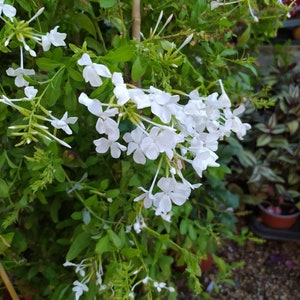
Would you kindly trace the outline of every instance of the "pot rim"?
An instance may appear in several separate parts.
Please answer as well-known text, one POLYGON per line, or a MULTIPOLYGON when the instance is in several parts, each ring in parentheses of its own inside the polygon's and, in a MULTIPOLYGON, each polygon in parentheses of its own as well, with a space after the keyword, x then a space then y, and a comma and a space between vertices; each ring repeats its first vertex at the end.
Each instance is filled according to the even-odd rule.
POLYGON ((258 204, 258 207, 264 212, 272 216, 277 217, 284 219, 292 218, 300 215, 300 211, 298 210, 297 212, 290 214, 286 215, 276 214, 272 212, 271 212, 265 208, 262 204, 258 204))

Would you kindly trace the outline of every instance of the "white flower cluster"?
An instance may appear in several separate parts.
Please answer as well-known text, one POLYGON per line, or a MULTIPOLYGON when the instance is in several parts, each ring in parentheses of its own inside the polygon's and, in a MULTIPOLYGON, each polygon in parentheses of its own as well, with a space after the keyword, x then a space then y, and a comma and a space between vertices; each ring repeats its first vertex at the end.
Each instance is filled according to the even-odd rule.
POLYGON ((133 299, 135 298, 134 290, 136 287, 138 285, 142 283, 142 284, 146 285, 150 283, 152 283, 154 288, 156 289, 159 294, 163 289, 167 290, 172 293, 176 291, 175 290, 173 287, 168 287, 166 283, 164 282, 158 282, 152 279, 151 277, 147 276, 145 278, 138 282, 131 288, 131 292, 129 293, 128 298, 133 299))
MULTIPOLYGON (((28 46, 25 39, 30 39, 41 45, 44 51, 48 51, 52 45, 56 47, 61 46, 66 46, 65 40, 66 36, 66 33, 59 33, 57 30, 59 26, 57 26, 44 35, 42 34, 35 33, 31 27, 28 24, 41 15, 45 8, 42 8, 27 22, 14 19, 16 15, 17 11, 12 5, 4 4, 4 0, 0 0, 0 19, 7 23, 10 21, 13 26, 19 22, 23 24, 24 32, 20 31, 17 37, 22 46, 20 46, 20 67, 14 69, 10 66, 6 71, 7 75, 15 78, 15 86, 22 88, 23 86, 25 96, 22 98, 14 99, 10 99, 3 95, 0 98, 0 102, 10 106, 26 114, 30 115, 33 113, 18 105, 17 102, 26 101, 36 101, 40 98, 37 95, 39 91, 32 86, 29 86, 29 82, 22 75, 29 76, 35 75, 35 69, 25 69, 23 61, 23 50, 28 51, 30 55, 34 57, 36 56, 36 52, 28 46), (7 17, 9 21, 1 16, 3 15, 7 17), (25 28, 25 23, 29 27, 25 28)), ((68 117, 68 113, 66 111, 61 119, 54 117, 50 111, 44 110, 46 116, 37 116, 42 120, 49 122, 55 129, 61 129, 69 135, 73 133, 72 132, 68 124, 73 124, 77 121, 78 117, 68 117)), ((49 139, 53 139, 65 146, 71 148, 68 144, 58 138, 49 132, 47 126, 37 124, 33 124, 36 128, 31 132, 31 136, 27 137, 26 142, 29 143, 34 140, 33 135, 39 135, 49 139)), ((11 33, 4 43, 5 47, 9 46, 11 39, 17 34, 13 29, 11 33)), ((10 129, 21 129, 25 126, 21 125, 19 126, 11 126, 10 129)))
POLYGON ((78 273, 82 279, 80 280, 82 281, 77 280, 73 282, 73 289, 72 289, 75 294, 75 299, 77 300, 81 297, 84 292, 88 292, 89 289, 87 284, 88 284, 91 279, 95 274, 96 277, 95 285, 99 286, 99 290, 104 290, 108 287, 107 286, 103 284, 103 269, 101 264, 99 263, 98 268, 97 266, 97 271, 93 274, 87 274, 87 269, 90 269, 89 268, 94 270, 94 266, 89 263, 87 259, 83 259, 79 264, 77 264, 67 261, 62 265, 65 267, 75 267, 75 273, 78 273))
POLYGON ((138 164, 145 164, 147 159, 154 160, 163 157, 170 171, 168 176, 158 179, 159 167, 149 190, 141 187, 143 193, 134 200, 137 201, 143 200, 145 208, 154 208, 156 215, 162 216, 165 220, 170 221, 172 204, 183 205, 188 198, 192 188, 199 187, 200 184, 191 185, 183 176, 184 162, 190 163, 200 178, 207 167, 219 167, 217 161, 218 157, 216 153, 219 141, 229 136, 233 131, 241 140, 251 126, 241 122, 239 116, 245 109, 243 105, 231 111, 231 102, 220 80, 221 95, 214 93, 204 97, 200 96, 197 90, 185 95, 188 99, 185 104, 180 104, 180 96, 171 94, 153 87, 148 89, 136 88, 125 84, 121 73, 116 72, 112 74, 105 65, 94 63, 88 53, 84 53, 78 61, 79 66, 83 66, 83 78, 94 87, 102 85, 102 77, 109 78, 114 86, 114 99, 107 104, 97 99, 92 99, 85 93, 80 93, 79 102, 87 107, 92 114, 98 117, 96 124, 96 131, 102 136, 94 141, 97 153, 104 153, 110 151, 112 158, 119 158, 122 152, 133 156, 133 160, 138 164), (133 130, 124 134, 122 143, 119 127, 120 121, 127 118, 136 126, 133 130), (143 109, 150 109, 154 117, 150 119, 142 114, 143 109), (159 188, 160 192, 154 193, 155 184, 159 188))

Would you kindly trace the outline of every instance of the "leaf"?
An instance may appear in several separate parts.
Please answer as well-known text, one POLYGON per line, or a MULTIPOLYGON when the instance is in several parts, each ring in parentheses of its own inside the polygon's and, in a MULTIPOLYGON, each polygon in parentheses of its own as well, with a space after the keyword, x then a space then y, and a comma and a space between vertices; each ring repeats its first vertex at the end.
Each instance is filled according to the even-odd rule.
POLYGON ((0 178, 0 197, 1 197, 5 198, 9 196, 9 188, 5 180, 4 180, 0 178))
POLYGON ((229 56, 237 54, 237 51, 234 49, 227 49, 223 50, 220 54, 222 56, 229 56))
POLYGON ((112 189, 105 192, 105 197, 110 198, 115 198, 119 196, 120 192, 120 190, 118 189, 112 189))
POLYGON ((244 46, 248 41, 250 39, 251 31, 251 27, 252 26, 248 25, 244 32, 242 34, 238 39, 237 46, 240 47, 244 46))
POLYGON ((72 16, 74 18, 73 22, 78 24, 80 28, 84 29, 85 30, 89 33, 94 37, 96 38, 97 35, 94 23, 92 21, 87 15, 88 14, 76 14, 72 16))
POLYGON ((189 236, 191 239, 192 240, 196 240, 197 236, 197 232, 195 228, 191 225, 189 226, 188 227, 188 232, 189 236))
POLYGON ((106 252, 110 252, 115 251, 111 245, 110 243, 110 239, 108 235, 106 235, 100 239, 99 240, 96 245, 95 251, 98 255, 102 256, 101 255, 106 252))
POLYGON ((139 256, 141 253, 142 252, 138 249, 130 248, 124 248, 121 250, 121 254, 125 256, 125 257, 131 259, 129 258, 134 258, 139 256))
POLYGON ((11 247, 12 239, 13 241, 14 233, 12 232, 8 233, 5 234, 1 235, 0 236, 0 255, 3 255, 7 249, 11 247))
POLYGON ((117 249, 121 249, 123 244, 121 239, 112 229, 108 229, 107 231, 110 239, 114 245, 117 249))
POLYGON ((257 147, 261 147, 266 145, 270 143, 272 139, 270 135, 266 134, 263 134, 259 136, 256 142, 257 147))
POLYGON ((133 81, 137 81, 145 74, 147 67, 147 65, 142 63, 140 57, 136 57, 138 58, 134 61, 132 68, 131 74, 133 81))
POLYGON ((54 176, 57 181, 61 183, 64 182, 65 178, 65 172, 61 165, 59 164, 57 164, 54 166, 55 168, 54 176))
POLYGON ((181 235, 185 235, 187 233, 188 223, 187 219, 183 219, 180 224, 180 228, 178 229, 180 229, 180 233, 181 235))
POLYGON ((62 89, 63 84, 62 83, 64 73, 64 69, 60 69, 55 75, 55 76, 52 80, 42 100, 43 102, 47 104, 47 106, 52 106, 56 104, 57 100, 61 97, 62 93, 61 89, 62 89))
POLYGON ((132 45, 125 45, 127 46, 120 47, 116 49, 114 49, 108 52, 103 58, 111 62, 126 62, 131 60, 134 56, 134 49, 132 45))
POLYGON ((36 61, 37 64, 40 69, 46 71, 51 71, 62 66, 63 65, 62 63, 48 58, 42 57, 43 58, 38 58, 36 61))
POLYGON ((4 150, 4 156, 6 159, 6 161, 9 166, 9 167, 13 169, 18 168, 18 166, 13 163, 9 158, 7 154, 7 152, 8 151, 4 150))
POLYGON ((291 135, 292 135, 296 133, 299 127, 299 122, 296 120, 292 120, 294 121, 287 122, 286 124, 291 135))
POLYGON ((118 0, 100 0, 100 7, 105 8, 110 8, 116 5, 117 1, 118 0))
POLYGON ((77 257, 84 249, 88 247, 90 241, 90 237, 88 233, 86 232, 81 232, 81 233, 77 235, 71 245, 71 246, 66 255, 66 259, 67 261, 71 261, 77 257))

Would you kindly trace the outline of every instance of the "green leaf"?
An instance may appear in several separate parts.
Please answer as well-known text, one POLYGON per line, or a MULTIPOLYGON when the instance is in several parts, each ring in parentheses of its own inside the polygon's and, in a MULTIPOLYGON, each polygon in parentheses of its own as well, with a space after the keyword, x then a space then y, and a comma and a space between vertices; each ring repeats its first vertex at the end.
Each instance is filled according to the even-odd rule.
POLYGON ((59 164, 57 164, 54 166, 55 168, 54 176, 57 181, 61 183, 64 182, 65 178, 65 172, 61 165, 59 164))
POLYGON ((266 134, 263 134, 259 136, 256 142, 257 147, 261 147, 266 145, 270 143, 272 139, 270 135, 266 134))
POLYGON ((9 196, 9 187, 5 180, 4 180, 0 178, 0 197, 1 197, 5 198, 9 196))
POLYGON ((121 239, 112 229, 108 229, 107 231, 110 239, 114 245, 117 249, 121 249, 123 244, 121 239))
POLYGON ((80 28, 84 29, 85 30, 89 33, 94 37, 96 38, 97 35, 94 23, 92 21, 88 16, 87 14, 76 14, 72 16, 74 18, 73 22, 78 24, 80 28))
POLYGON ((87 248, 90 242, 90 237, 88 233, 86 232, 81 232, 81 233, 77 235, 72 243, 70 248, 67 253, 66 258, 67 261, 71 261, 77 257, 83 250, 87 248))
POLYGON ((119 196, 120 192, 120 190, 118 189, 112 189, 105 192, 105 197, 110 198, 115 198, 119 196))
POLYGON ((100 191, 103 191, 107 189, 109 185, 109 180, 107 179, 105 179, 101 181, 100 186, 100 191))
POLYGON ((180 229, 180 233, 181 235, 185 235, 187 233, 188 223, 187 219, 183 219, 180 224, 180 228, 178 229, 180 229))
POLYGON ((17 168, 19 167, 15 165, 9 158, 7 154, 6 150, 4 150, 4 155, 6 159, 6 161, 9 166, 9 167, 13 169, 17 168))
POLYGON ((110 8, 116 5, 117 1, 118 0, 100 0, 100 7, 105 8, 110 8))
POLYGON ((197 236, 197 232, 195 228, 191 225, 189 226, 188 227, 188 232, 189 236, 191 239, 192 240, 196 240, 197 236))
POLYGON ((47 106, 52 106, 56 104, 57 100, 61 97, 62 93, 62 89, 61 91, 63 85, 62 82, 63 81, 64 69, 60 69, 53 78, 47 89, 47 90, 42 100, 47 106))
POLYGON ((142 252, 138 249, 130 248, 125 248, 121 249, 121 254, 125 256, 125 257, 129 259, 132 258, 138 257, 141 253, 142 252))
POLYGON ((43 58, 38 58, 36 61, 37 64, 40 69, 46 71, 51 71, 62 66, 63 65, 62 63, 48 58, 42 57, 43 58))
POLYGON ((248 41, 250 39, 251 31, 251 27, 249 24, 243 33, 238 39, 238 41, 237 46, 241 47, 245 45, 248 41))
POLYGON ((114 49, 108 52, 103 58, 111 62, 126 62, 131 60, 134 56, 134 49, 132 45, 125 45, 127 46, 120 47, 116 49, 114 49))
POLYGON ((134 81, 138 81, 145 73, 147 68, 147 64, 142 63, 140 57, 136 57, 138 58, 134 61, 132 68, 131 74, 132 78, 134 81))
POLYGON ((229 56, 237 54, 237 51, 234 49, 227 49, 223 50, 220 54, 222 56, 229 56))
POLYGON ((14 235, 14 233, 12 232, 8 233, 5 234, 1 235, 0 236, 0 255, 3 255, 8 248, 10 248, 14 235))
POLYGON ((106 235, 100 239, 99 240, 96 245, 95 251, 98 255, 102 256, 101 255, 106 252, 111 252, 116 250, 112 247, 112 246, 110 242, 110 237, 107 235, 106 235))
POLYGON ((68 73, 70 77, 74 80, 79 82, 83 81, 83 77, 81 73, 71 68, 66 69, 68 70, 68 73))

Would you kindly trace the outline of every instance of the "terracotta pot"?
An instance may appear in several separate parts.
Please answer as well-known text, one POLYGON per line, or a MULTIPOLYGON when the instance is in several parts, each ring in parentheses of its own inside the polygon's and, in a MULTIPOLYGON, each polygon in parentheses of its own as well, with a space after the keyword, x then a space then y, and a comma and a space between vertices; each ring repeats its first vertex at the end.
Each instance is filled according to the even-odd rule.
POLYGON ((260 218, 262 219, 262 223, 272 228, 281 229, 285 229, 289 228, 293 226, 297 220, 299 215, 300 215, 300 212, 298 211, 294 213, 286 215, 282 215, 273 213, 266 209, 263 205, 259 205, 260 213, 260 218))
POLYGON ((207 254, 207 258, 203 260, 200 262, 200 266, 202 273, 203 273, 209 270, 213 262, 213 257, 209 254, 207 254))
MULTIPOLYGON (((199 264, 202 273, 203 273, 207 272, 210 268, 213 262, 213 258, 212 255, 208 254, 207 253, 207 258, 200 261, 199 264)), ((177 261, 175 256, 175 262, 173 264, 173 268, 177 271, 181 273, 182 273, 186 270, 187 266, 186 264, 181 265, 177 265, 177 261)))

